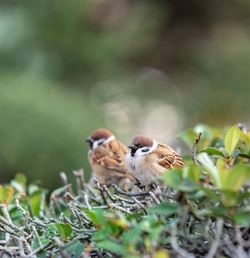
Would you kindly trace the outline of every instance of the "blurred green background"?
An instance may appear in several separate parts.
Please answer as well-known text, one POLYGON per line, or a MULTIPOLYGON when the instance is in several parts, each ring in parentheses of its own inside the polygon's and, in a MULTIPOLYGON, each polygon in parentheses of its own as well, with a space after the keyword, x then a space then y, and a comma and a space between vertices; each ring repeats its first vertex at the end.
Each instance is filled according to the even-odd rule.
POLYGON ((162 141, 173 144, 180 131, 185 127, 192 126, 198 122, 218 126, 239 122, 249 125, 250 75, 250 0, 215 0, 209 1, 191 0, 187 1, 175 0, 137 0, 77 0, 35 0, 20 1, 14 0, 2 0, 0 4, 0 165, 1 183, 6 182, 17 172, 22 172, 28 175, 29 180, 41 179, 42 184, 50 188, 60 185, 58 173, 64 171, 70 175, 72 171, 84 167, 87 175, 90 171, 87 160, 87 147, 84 140, 94 128, 101 127, 108 127, 127 145, 132 136, 139 133, 146 133, 162 141))

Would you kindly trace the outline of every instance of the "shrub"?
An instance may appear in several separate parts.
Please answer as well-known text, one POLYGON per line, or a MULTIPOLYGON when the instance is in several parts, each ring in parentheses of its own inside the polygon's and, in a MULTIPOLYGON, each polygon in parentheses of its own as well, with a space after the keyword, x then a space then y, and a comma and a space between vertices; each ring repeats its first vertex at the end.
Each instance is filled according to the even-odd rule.
POLYGON ((186 165, 183 169, 171 169, 158 179, 166 186, 154 192, 142 191, 124 192, 114 185, 108 188, 95 181, 93 185, 84 184, 82 171, 74 172, 78 187, 75 194, 65 175, 61 174, 64 186, 52 192, 49 203, 45 200, 46 190, 35 184, 28 185, 24 176, 19 173, 9 185, 0 186, 0 198, 2 214, 0 218, 0 227, 2 232, 1 249, 7 256, 36 257, 125 257, 129 258, 150 257, 156 258, 181 257, 249 257, 250 251, 249 239, 250 227, 250 191, 247 182, 250 177, 250 133, 241 127, 233 126, 225 132, 208 126, 200 125, 193 129, 188 129, 179 136, 191 147, 190 154, 185 157, 186 165))

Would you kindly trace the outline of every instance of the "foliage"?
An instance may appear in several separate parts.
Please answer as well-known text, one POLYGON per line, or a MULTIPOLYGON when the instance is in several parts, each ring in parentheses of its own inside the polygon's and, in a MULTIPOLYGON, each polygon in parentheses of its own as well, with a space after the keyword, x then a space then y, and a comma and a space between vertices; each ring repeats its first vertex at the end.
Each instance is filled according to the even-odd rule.
POLYGON ((108 188, 95 181, 92 185, 83 183, 83 175, 81 171, 75 174, 78 188, 75 194, 67 181, 65 175, 61 174, 64 186, 52 192, 49 204, 45 201, 46 190, 35 184, 27 184, 25 177, 19 173, 8 186, 1 186, 0 197, 2 214, 0 218, 0 228, 2 232, 1 249, 7 256, 40 257, 120 257, 132 258, 147 257, 157 258, 180 257, 249 257, 250 251, 249 241, 250 225, 250 191, 248 182, 250 178, 250 132, 243 127, 234 125, 225 131, 220 130, 203 125, 199 125, 192 129, 188 129, 179 136, 191 147, 191 154, 185 157, 186 165, 183 169, 171 169, 158 179, 161 187, 152 192, 148 191, 136 190, 125 192, 114 185, 108 188), (201 138, 197 136, 201 132, 201 138))

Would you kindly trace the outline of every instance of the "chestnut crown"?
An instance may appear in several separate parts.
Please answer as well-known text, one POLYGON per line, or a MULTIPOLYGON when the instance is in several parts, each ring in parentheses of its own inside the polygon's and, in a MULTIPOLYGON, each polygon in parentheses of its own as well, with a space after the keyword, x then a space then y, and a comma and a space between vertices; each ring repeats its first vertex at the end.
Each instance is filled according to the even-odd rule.
POLYGON ((98 128, 100 129, 95 129, 97 130, 93 131, 90 137, 91 139, 95 141, 98 140, 103 139, 107 139, 111 136, 113 135, 110 131, 104 128, 98 128))
POLYGON ((149 137, 141 135, 140 135, 138 136, 137 136, 133 139, 132 144, 133 145, 139 148, 144 147, 152 147, 153 143, 153 139, 152 139, 149 137))

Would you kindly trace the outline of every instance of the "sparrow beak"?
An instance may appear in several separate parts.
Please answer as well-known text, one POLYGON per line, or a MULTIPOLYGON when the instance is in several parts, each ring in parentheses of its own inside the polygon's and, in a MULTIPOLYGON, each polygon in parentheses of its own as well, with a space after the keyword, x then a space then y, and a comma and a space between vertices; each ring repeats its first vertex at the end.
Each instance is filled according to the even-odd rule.
POLYGON ((133 144, 132 144, 127 147, 132 150, 130 152, 130 153, 133 158, 135 154, 138 148, 138 147, 133 144))
POLYGON ((86 141, 89 145, 90 149, 92 149, 93 143, 94 142, 92 138, 88 137, 86 140, 86 141))
POLYGON ((138 148, 133 144, 131 144, 127 147, 132 150, 136 150, 138 148))

